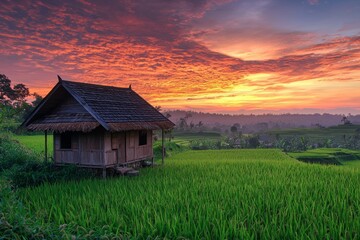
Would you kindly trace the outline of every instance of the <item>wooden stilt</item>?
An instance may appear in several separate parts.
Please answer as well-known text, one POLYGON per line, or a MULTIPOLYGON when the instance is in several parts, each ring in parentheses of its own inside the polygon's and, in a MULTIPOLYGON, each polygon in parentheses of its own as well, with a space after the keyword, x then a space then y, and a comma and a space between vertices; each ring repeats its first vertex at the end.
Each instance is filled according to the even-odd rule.
POLYGON ((103 180, 104 179, 106 179, 106 168, 104 167, 102 171, 103 180))
POLYGON ((124 151, 124 161, 126 164, 127 160, 127 143, 126 145, 127 139, 127 135, 125 131, 125 137, 124 146, 125 144, 124 151))
POLYGON ((47 154, 48 150, 47 141, 47 131, 46 130, 44 131, 45 137, 45 149, 44 156, 45 154, 44 159, 46 163, 47 161, 47 154))
POLYGON ((164 165, 165 152, 164 141, 164 129, 162 129, 162 165, 164 165))

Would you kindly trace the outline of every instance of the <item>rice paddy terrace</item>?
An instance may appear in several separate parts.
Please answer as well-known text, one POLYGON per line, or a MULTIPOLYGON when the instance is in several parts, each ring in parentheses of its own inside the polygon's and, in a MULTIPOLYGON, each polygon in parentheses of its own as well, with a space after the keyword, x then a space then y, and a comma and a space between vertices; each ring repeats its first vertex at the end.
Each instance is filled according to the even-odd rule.
POLYGON ((98 179, 48 184, 33 188, 27 188, 19 191, 20 198, 30 215, 37 219, 44 227, 51 224, 61 226, 62 230, 77 235, 89 234, 87 236, 114 235, 140 239, 149 237, 204 239, 252 239, 256 238, 277 239, 309 239, 340 238, 352 239, 359 238, 360 220, 360 169, 339 166, 327 166, 300 162, 277 150, 222 150, 188 151, 177 154, 167 159, 165 166, 143 169, 139 177, 131 178, 123 177, 104 180, 98 179))

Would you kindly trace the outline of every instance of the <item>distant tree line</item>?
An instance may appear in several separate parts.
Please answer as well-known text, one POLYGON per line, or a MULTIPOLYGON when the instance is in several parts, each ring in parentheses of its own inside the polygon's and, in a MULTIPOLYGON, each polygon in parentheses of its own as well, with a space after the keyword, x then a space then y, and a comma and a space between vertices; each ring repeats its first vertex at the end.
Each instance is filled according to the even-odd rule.
POLYGON ((305 128, 311 127, 316 128, 335 126, 341 124, 347 125, 352 124, 356 125, 360 123, 360 115, 353 115, 349 114, 346 116, 342 114, 330 114, 326 113, 322 114, 261 114, 257 115, 251 114, 246 115, 242 114, 232 115, 228 114, 208 113, 179 110, 167 110, 166 113, 170 114, 173 122, 177 124, 177 130, 182 131, 189 131, 192 129, 196 129, 197 125, 200 121, 204 125, 201 127, 209 130, 226 133, 231 132, 230 127, 238 123, 237 130, 246 133, 255 133, 265 131, 272 129, 283 129, 304 127, 305 128))

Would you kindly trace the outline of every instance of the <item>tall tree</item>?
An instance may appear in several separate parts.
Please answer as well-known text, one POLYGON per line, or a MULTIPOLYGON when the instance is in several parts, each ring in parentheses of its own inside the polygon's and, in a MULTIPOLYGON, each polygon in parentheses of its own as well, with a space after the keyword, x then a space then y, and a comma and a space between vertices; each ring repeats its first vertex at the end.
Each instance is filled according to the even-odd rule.
POLYGON ((344 125, 351 125, 351 123, 349 119, 347 119, 349 118, 344 115, 341 120, 341 123, 342 121, 344 125))
POLYGON ((29 112, 31 112, 35 105, 42 99, 40 95, 36 94, 35 96, 35 100, 31 105, 26 101, 26 97, 30 96, 29 89, 23 84, 17 84, 12 87, 11 84, 11 80, 4 74, 0 74, 0 131, 12 131, 16 130, 20 123, 29 112))
POLYGON ((12 89, 11 85, 11 81, 6 75, 2 74, 0 74, 0 100, 3 106, 4 105, 12 105, 16 107, 20 105, 24 102, 26 97, 30 95, 29 89, 23 84, 16 84, 12 89))
POLYGON ((21 101, 25 99, 26 97, 30 95, 29 89, 23 84, 17 84, 13 87, 13 91, 12 100, 19 100, 21 101))
POLYGON ((39 94, 35 92, 35 93, 32 94, 35 98, 34 102, 33 100, 32 103, 33 107, 36 107, 43 99, 43 97, 39 95, 39 94))
POLYGON ((0 74, 0 100, 3 105, 8 104, 9 102, 9 100, 7 100, 8 96, 12 94, 11 81, 6 75, 2 74, 0 74))
POLYGON ((233 126, 232 125, 230 129, 231 133, 236 134, 238 130, 235 124, 233 126))

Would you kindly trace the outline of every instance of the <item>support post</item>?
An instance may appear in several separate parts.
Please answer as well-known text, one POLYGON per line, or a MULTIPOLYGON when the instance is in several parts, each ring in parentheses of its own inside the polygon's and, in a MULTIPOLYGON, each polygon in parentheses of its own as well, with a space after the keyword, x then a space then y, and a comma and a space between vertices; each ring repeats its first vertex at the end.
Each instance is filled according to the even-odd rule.
POLYGON ((124 144, 125 148, 123 149, 125 149, 124 154, 124 161, 126 164, 127 160, 127 143, 126 145, 127 139, 127 135, 125 131, 125 139, 124 144))
POLYGON ((162 165, 164 165, 165 152, 164 141, 164 129, 162 129, 162 165))
POLYGON ((106 179, 106 169, 104 166, 102 170, 102 175, 103 179, 106 179))
POLYGON ((47 156, 48 148, 47 141, 48 143, 47 138, 47 130, 44 131, 45 139, 45 149, 44 156, 45 154, 44 159, 46 163, 47 161, 47 156))

